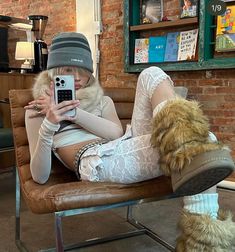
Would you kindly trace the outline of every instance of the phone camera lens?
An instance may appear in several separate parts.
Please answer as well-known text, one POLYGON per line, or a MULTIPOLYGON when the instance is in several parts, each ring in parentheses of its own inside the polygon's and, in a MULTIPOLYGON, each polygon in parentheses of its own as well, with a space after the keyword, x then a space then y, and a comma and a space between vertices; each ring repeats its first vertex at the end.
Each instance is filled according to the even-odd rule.
POLYGON ((60 85, 59 81, 58 83, 57 81, 56 86, 59 87, 60 85))
POLYGON ((63 84, 66 82, 62 79, 61 82, 63 84))
POLYGON ((60 79, 58 76, 56 79, 57 82, 61 80, 60 79))

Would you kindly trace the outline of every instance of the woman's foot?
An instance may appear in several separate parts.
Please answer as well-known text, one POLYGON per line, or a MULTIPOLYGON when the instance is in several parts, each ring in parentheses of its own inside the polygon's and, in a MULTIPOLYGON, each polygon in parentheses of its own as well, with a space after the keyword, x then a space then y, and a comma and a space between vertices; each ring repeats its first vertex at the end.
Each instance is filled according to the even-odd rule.
POLYGON ((212 142, 209 137, 209 125, 208 120, 200 108, 199 104, 194 101, 188 101, 184 99, 179 98, 168 101, 162 109, 157 113, 153 119, 153 126, 152 130, 151 143, 153 147, 157 147, 160 155, 160 167, 165 175, 171 176, 173 191, 178 195, 190 195, 197 194, 213 186, 233 172, 235 168, 234 163, 229 152, 228 148, 217 142, 212 142))
POLYGON ((174 193, 179 196, 190 195, 194 195, 204 191, 209 188, 215 185, 228 176, 233 172, 234 168, 234 163, 232 159, 228 150, 224 149, 225 150, 214 150, 202 153, 197 155, 193 157, 192 161, 188 164, 185 165, 184 169, 180 172, 173 171, 171 174, 172 185, 174 193))
POLYGON ((176 252, 212 252, 229 252, 235 251, 235 224, 232 220, 232 215, 228 212, 223 211, 219 211, 217 219, 212 219, 209 215, 203 214, 192 214, 188 212, 184 211, 181 216, 179 224, 179 228, 181 232, 180 236, 177 239, 176 252))

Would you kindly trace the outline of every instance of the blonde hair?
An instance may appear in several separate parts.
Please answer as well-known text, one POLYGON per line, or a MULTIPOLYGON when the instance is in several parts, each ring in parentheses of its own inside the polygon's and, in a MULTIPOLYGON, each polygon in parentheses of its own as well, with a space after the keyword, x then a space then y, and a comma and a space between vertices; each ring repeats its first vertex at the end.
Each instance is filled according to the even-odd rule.
MULTIPOLYGON (((95 81, 95 79, 91 72, 83 68, 75 67, 73 67, 78 74, 79 72, 79 75, 85 76, 89 77, 89 79, 87 83, 83 88, 88 87, 86 86, 91 86, 95 81)), ((48 72, 48 76, 52 81, 54 78, 54 76, 58 75, 62 75, 64 74, 64 70, 65 68, 69 68, 71 66, 65 66, 63 67, 58 67, 47 70, 48 72)))

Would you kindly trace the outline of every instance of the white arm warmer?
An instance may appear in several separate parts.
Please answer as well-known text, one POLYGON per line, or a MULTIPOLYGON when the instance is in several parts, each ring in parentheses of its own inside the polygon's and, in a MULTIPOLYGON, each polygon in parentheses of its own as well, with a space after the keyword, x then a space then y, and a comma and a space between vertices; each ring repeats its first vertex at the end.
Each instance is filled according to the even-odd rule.
MULTIPOLYGON (((30 153, 31 159, 30 164, 30 168, 33 180, 38 183, 42 184, 46 182, 50 176, 51 168, 51 152, 53 144, 53 137, 55 132, 59 129, 60 125, 52 123, 45 118, 40 117, 30 118, 30 116, 36 112, 31 110, 26 110, 25 121, 26 125, 26 129, 29 142, 30 153)), ((77 108, 77 113, 76 117, 75 122, 88 131, 94 134, 99 137, 111 140, 115 139, 123 135, 123 130, 120 122, 117 115, 113 102, 109 97, 105 97, 102 109, 102 118, 77 108)))
POLYGON ((54 124, 50 122, 45 118, 44 121, 42 117, 33 118, 29 118, 29 116, 32 111, 28 110, 26 112, 26 127, 29 144, 31 158, 30 163, 30 168, 33 180, 38 183, 43 184, 48 180, 50 174, 51 168, 51 152, 53 141, 53 136, 55 132, 59 129, 59 124, 54 124))

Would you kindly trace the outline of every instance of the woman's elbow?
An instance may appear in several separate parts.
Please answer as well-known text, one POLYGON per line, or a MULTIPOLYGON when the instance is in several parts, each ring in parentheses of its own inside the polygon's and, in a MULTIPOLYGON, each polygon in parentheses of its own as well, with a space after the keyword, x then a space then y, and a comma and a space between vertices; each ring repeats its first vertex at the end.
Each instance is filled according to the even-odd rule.
POLYGON ((124 132, 122 128, 120 128, 116 129, 116 130, 112 132, 112 135, 111 133, 108 140, 114 140, 120 138, 122 135, 123 137, 124 132))

